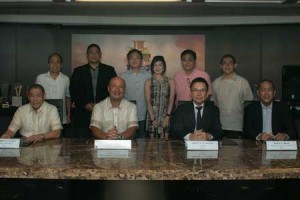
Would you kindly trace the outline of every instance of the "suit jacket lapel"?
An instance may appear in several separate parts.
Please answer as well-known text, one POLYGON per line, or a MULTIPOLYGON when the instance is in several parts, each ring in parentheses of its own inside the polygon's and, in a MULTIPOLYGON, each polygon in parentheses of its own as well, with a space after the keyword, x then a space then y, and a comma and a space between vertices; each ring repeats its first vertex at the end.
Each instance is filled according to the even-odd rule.
POLYGON ((193 131, 194 131, 196 124, 195 111, 193 101, 192 101, 188 104, 190 104, 188 108, 189 109, 187 113, 188 121, 190 121, 193 123, 189 123, 192 125, 193 131), (191 113, 191 115, 188 114, 189 113, 191 113))
MULTIPOLYGON (((278 111, 276 102, 273 102, 272 109, 272 121, 271 119, 272 123, 272 132, 275 132, 279 131, 281 130, 277 130, 277 123, 279 123, 277 119, 276 121, 276 117, 280 115, 276 113, 278 112, 278 111)), ((273 133, 275 134, 277 133, 273 133)))
POLYGON ((100 64, 99 62, 98 69, 99 67, 97 80, 97 84, 96 88, 97 86, 96 93, 96 98, 97 100, 100 94, 98 94, 100 90, 101 92, 102 90, 103 84, 102 86, 101 81, 103 80, 102 76, 105 74, 102 72, 103 68, 101 66, 101 62, 100 64))
POLYGON ((92 78, 90 70, 91 70, 89 65, 88 64, 85 71, 86 75, 85 78, 86 76, 87 85, 87 89, 91 91, 89 92, 92 92, 91 94, 93 94, 93 88, 92 82, 92 78))
POLYGON ((204 131, 208 131, 206 130, 205 129, 206 126, 205 125, 207 121, 210 121, 208 119, 210 111, 209 113, 209 106, 206 104, 205 103, 203 109, 202 107, 203 110, 201 123, 203 124, 201 125, 204 131))
POLYGON ((204 103, 203 111, 202 115, 202 119, 201 121, 202 123, 202 127, 204 131, 209 131, 205 129, 207 129, 207 122, 208 122, 212 120, 211 113, 212 108, 208 103, 204 103))
POLYGON ((260 132, 261 132, 263 128, 263 124, 262 109, 261 103, 259 100, 258 105, 259 110, 258 108, 257 110, 257 116, 256 114, 258 121, 258 127, 260 132))

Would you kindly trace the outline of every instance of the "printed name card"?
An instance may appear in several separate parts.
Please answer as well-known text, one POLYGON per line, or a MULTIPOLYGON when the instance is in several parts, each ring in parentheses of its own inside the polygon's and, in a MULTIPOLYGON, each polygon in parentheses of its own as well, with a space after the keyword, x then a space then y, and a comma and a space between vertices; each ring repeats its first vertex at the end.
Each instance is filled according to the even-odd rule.
POLYGON ((94 143, 94 147, 97 149, 131 149, 132 142, 130 141, 132 140, 95 140, 94 143))
POLYGON ((20 157, 20 149, 15 148, 13 149, 0 149, 0 157, 20 157))
POLYGON ((130 150, 124 149, 100 149, 102 150, 97 150, 97 157, 100 158, 130 158, 130 150))
POLYGON ((285 159, 296 159, 297 157, 297 151, 266 151, 266 160, 270 160, 285 159))
POLYGON ((186 149, 189 150, 218 150, 218 141, 185 141, 186 149))
POLYGON ((295 141, 266 141, 266 149, 269 150, 297 150, 297 142, 295 141))
POLYGON ((187 159, 217 159, 218 157, 218 151, 214 150, 213 151, 209 150, 205 151, 197 151, 193 150, 191 151, 187 151, 187 159))
POLYGON ((0 139, 0 148, 8 148, 6 149, 19 148, 20 146, 20 139, 0 139))

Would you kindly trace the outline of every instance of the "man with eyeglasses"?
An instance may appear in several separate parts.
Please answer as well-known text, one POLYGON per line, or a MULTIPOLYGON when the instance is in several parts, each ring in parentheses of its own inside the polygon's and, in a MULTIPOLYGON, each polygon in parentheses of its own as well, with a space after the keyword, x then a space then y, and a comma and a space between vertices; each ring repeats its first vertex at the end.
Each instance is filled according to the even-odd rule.
POLYGON ((236 139, 242 137, 243 124, 244 102, 247 101, 252 101, 254 97, 250 86, 247 80, 236 73, 237 66, 235 57, 229 54, 222 56, 220 63, 220 68, 224 75, 222 75, 213 81, 213 95, 211 99, 213 100, 215 104, 220 110, 220 120, 221 120, 223 136, 227 138, 232 138, 236 139))
POLYGON ((105 99, 109 95, 108 92, 107 87, 111 78, 115 77, 116 75, 115 69, 111 66, 101 63, 101 58, 102 54, 99 45, 95 44, 90 44, 87 48, 86 55, 88 63, 82 66, 75 68, 71 77, 70 84, 70 89, 71 99, 74 101, 75 105, 74 123, 76 127, 76 137, 90 137, 92 136, 89 128, 92 111, 95 104, 105 99))
POLYGON ((178 106, 178 107, 172 118, 171 125, 171 130, 172 134, 176 137, 182 138, 186 140, 216 140, 220 139, 222 134, 220 121, 219 116, 219 109, 211 103, 205 102, 208 96, 208 82, 203 78, 200 77, 193 79, 190 85, 190 90, 192 97, 192 101, 186 103, 178 106))
POLYGON ((283 102, 278 102, 274 100, 276 93, 275 86, 272 80, 265 79, 261 81, 258 85, 258 96, 260 101, 258 101, 246 107, 245 111, 244 126, 244 134, 247 139, 251 139, 264 141, 271 140, 276 140, 281 141, 295 138, 295 134, 293 130, 293 122, 289 108, 289 106, 283 102))

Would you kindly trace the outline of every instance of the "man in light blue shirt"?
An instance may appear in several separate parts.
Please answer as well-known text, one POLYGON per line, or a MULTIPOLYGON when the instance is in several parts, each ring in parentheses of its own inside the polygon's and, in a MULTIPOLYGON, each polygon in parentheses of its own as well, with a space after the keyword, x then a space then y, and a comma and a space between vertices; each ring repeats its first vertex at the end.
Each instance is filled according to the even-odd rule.
POLYGON ((151 77, 151 74, 145 70, 141 69, 142 65, 143 55, 142 57, 142 52, 136 49, 131 49, 127 54, 127 58, 128 62, 129 70, 121 74, 121 78, 125 80, 126 84, 126 89, 125 98, 131 101, 135 101, 136 103, 138 115, 138 123, 139 127, 136 133, 136 138, 144 138, 146 137, 145 126, 145 121, 147 108, 146 103, 144 91, 144 85, 145 81, 151 77))
POLYGON ((245 137, 251 139, 264 141, 269 140, 278 140, 282 141, 285 140, 292 139, 296 136, 293 130, 293 122, 290 111, 288 106, 283 102, 274 101, 275 96, 276 92, 275 87, 273 81, 267 79, 262 81, 258 85, 258 96, 260 101, 254 103, 246 107, 245 111, 244 122, 244 131, 245 137))
POLYGON ((262 109, 263 113, 263 128, 262 132, 265 133, 272 133, 272 111, 273 103, 272 103, 269 105, 268 106, 264 104, 261 102, 262 109))

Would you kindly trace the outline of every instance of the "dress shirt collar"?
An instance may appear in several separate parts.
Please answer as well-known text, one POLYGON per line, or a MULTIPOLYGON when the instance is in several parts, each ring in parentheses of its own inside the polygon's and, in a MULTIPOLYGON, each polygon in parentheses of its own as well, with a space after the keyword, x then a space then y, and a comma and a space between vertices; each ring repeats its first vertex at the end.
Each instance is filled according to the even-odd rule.
POLYGON ((268 110, 268 109, 272 110, 273 104, 273 102, 270 102, 272 103, 268 106, 266 106, 261 102, 260 102, 263 110, 268 110))
MULTIPOLYGON (((237 74, 234 72, 231 77, 230 79, 234 80, 235 82, 237 79, 237 74)), ((221 76, 222 80, 226 79, 225 78, 225 75, 224 74, 221 76)))
POLYGON ((91 71, 92 70, 94 71, 100 68, 100 63, 101 65, 100 61, 99 63, 94 69, 89 63, 87 64, 91 71))
MULTIPOLYGON (((110 99, 110 97, 108 97, 108 102, 107 100, 108 106, 109 109, 113 109, 110 99)), ((122 109, 122 108, 124 104, 124 98, 123 98, 120 103, 118 107, 117 106, 118 109, 122 109)))
POLYGON ((141 67, 139 71, 137 72, 132 71, 131 69, 127 70, 127 73, 130 74, 146 74, 147 72, 147 70, 141 67))
MULTIPOLYGON (((184 70, 182 71, 184 76, 187 78, 192 77, 190 76, 194 76, 193 75, 197 69, 196 70, 196 66, 191 73, 187 74, 184 70)), ((192 81, 192 80, 191 79, 191 81, 192 81)))
MULTIPOLYGON (((46 77, 54 80, 51 75, 49 70, 48 73, 47 72, 46 77)), ((57 78, 56 79, 56 80, 60 78, 61 76, 61 72, 59 72, 59 74, 57 78)))
POLYGON ((200 105, 198 106, 193 100, 194 109, 197 110, 197 107, 202 107, 202 111, 204 107, 204 102, 200 105))
POLYGON ((37 113, 43 112, 44 110, 45 104, 45 100, 43 103, 37 111, 34 110, 30 103, 29 102, 30 106, 30 112, 37 113))

